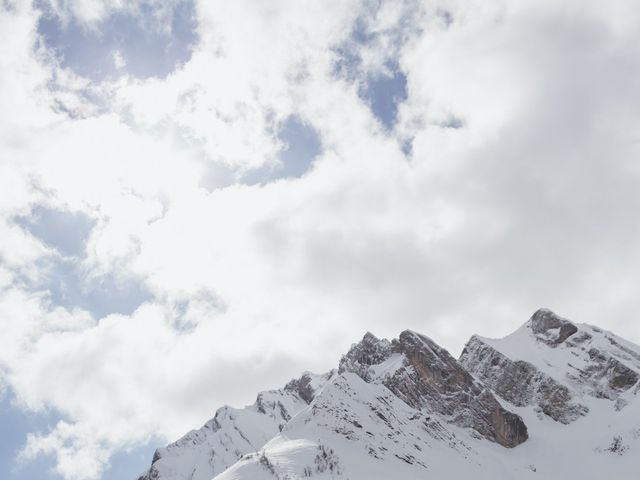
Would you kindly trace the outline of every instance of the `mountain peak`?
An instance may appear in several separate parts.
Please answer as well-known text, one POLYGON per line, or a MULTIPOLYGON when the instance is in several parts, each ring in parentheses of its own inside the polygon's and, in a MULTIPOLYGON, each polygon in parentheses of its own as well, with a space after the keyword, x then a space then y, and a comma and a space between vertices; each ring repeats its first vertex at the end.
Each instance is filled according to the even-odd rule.
POLYGON ((467 370, 501 397, 516 406, 533 406, 539 414, 564 424, 569 424, 588 414, 592 408, 604 408, 596 402, 595 407, 589 397, 611 401, 614 408, 620 410, 628 403, 627 397, 640 382, 640 347, 635 345, 599 328, 584 324, 575 324, 548 309, 539 309, 521 328, 501 339, 484 338, 474 335, 465 346, 459 360, 467 370))
POLYGON ((551 346, 556 346, 563 342, 578 331, 577 326, 570 321, 556 314, 552 311, 545 308, 541 308, 536 311, 529 320, 526 325, 532 331, 536 338, 551 346))
POLYGON ((371 380, 370 366, 379 365, 389 358, 392 354, 391 342, 386 339, 379 339, 371 333, 367 332, 361 341, 352 345, 348 352, 342 357, 339 363, 338 373, 349 371, 356 373, 366 381, 371 380))
POLYGON ((368 343, 377 343, 379 340, 372 332, 368 331, 364 334, 362 341, 368 343))
POLYGON ((489 339, 473 335, 457 360, 429 337, 407 329, 391 341, 368 332, 340 359, 339 368, 320 376, 306 372, 280 389, 260 392, 254 404, 241 409, 223 407, 203 428, 193 431, 156 453, 150 469, 140 478, 146 480, 262 480, 292 478, 344 479, 423 478, 427 469, 433 478, 504 478, 508 469, 510 478, 530 478, 536 470, 548 479, 593 478, 607 475, 628 479, 637 466, 637 455, 625 453, 640 447, 640 347, 601 329, 584 324, 575 324, 545 308, 537 310, 523 326, 503 339, 489 339), (518 448, 513 453, 496 445, 518 448))
POLYGON ((426 349, 432 352, 435 357, 440 358, 444 356, 450 356, 448 352, 429 337, 411 330, 404 330, 399 336, 398 340, 395 341, 398 345, 402 345, 404 349, 409 348, 417 348, 426 349))
POLYGON ((284 391, 286 391, 294 393, 308 404, 310 404, 314 398, 318 390, 323 387, 335 373, 335 369, 323 375, 318 375, 307 371, 302 374, 300 378, 293 379, 284 386, 284 391))
POLYGON ((354 344, 340 362, 339 373, 352 372, 368 383, 382 384, 408 405, 417 410, 426 409, 439 414, 455 425, 473 430, 480 436, 506 447, 514 447, 527 439, 527 427, 519 416, 502 408, 491 392, 473 378, 448 352, 427 336, 406 329, 394 340, 379 339, 371 334, 366 334, 361 342, 354 344))

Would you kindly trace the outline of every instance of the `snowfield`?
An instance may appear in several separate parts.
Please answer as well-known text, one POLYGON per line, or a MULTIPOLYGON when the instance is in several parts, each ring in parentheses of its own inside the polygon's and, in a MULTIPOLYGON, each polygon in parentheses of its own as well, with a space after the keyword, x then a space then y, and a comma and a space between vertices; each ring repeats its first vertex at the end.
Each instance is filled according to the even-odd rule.
POLYGON ((533 479, 637 479, 640 471, 640 347, 594 326, 573 323, 542 308, 516 332, 500 340, 472 336, 458 360, 425 336, 407 331, 392 341, 378 339, 369 333, 342 358, 338 369, 319 376, 306 373, 283 388, 259 394, 255 403, 243 409, 221 408, 210 422, 156 453, 151 467, 139 480, 289 480, 310 478, 327 479, 533 479))

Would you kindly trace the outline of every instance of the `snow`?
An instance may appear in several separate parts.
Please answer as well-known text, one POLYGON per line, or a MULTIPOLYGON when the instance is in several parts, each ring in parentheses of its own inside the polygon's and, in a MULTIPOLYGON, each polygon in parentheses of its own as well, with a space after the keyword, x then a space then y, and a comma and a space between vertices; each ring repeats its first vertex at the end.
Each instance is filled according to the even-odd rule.
POLYGON ((393 353, 388 359, 377 365, 371 366, 369 370, 371 376, 374 381, 379 382, 383 381, 384 379, 393 375, 397 370, 403 366, 405 359, 405 355, 398 353, 393 353))
POLYGON ((590 350, 595 349, 615 359, 630 369, 640 373, 640 347, 619 337, 612 333, 587 324, 576 324, 578 331, 558 346, 552 347, 541 341, 537 341, 536 335, 532 331, 527 323, 513 333, 501 339, 478 338, 512 360, 519 360, 528 362, 557 381, 573 388, 574 392, 581 397, 589 391, 584 386, 572 379, 579 371, 583 371, 594 363, 589 354, 590 350), (573 341, 582 335, 589 335, 587 339, 577 345, 573 345, 573 341))
POLYGON ((530 426, 530 439, 515 449, 506 449, 488 441, 475 438, 465 430, 441 423, 440 437, 428 432, 422 421, 411 421, 412 416, 421 414, 396 399, 383 385, 366 383, 353 374, 342 374, 316 401, 316 410, 309 406, 287 425, 286 429, 252 457, 241 460, 214 480, 251 480, 282 478, 303 478, 305 468, 310 468, 314 478, 329 478, 358 480, 402 478, 406 480, 430 478, 519 479, 534 478, 555 479, 578 478, 582 480, 609 478, 631 479, 638 466, 637 453, 640 448, 640 411, 638 401, 622 415, 614 415, 607 400, 593 399, 590 415, 569 425, 563 425, 548 419, 540 419, 532 408, 513 408, 530 426), (320 446, 333 451, 340 473, 316 472, 314 459, 320 446), (621 455, 607 450, 618 435, 628 450, 621 455), (258 461, 262 454, 269 460, 276 473, 267 472, 258 461), (390 427, 372 412, 373 406, 392 422, 390 427), (404 456, 412 459, 413 465, 397 457, 404 456), (352 427, 355 419, 362 428, 352 427), (376 457, 369 453, 373 448, 376 457))
MULTIPOLYGON (((284 389, 260 392, 254 404, 241 409, 226 406, 219 409, 214 417, 201 428, 190 432, 176 442, 156 452, 157 457, 148 473, 141 477, 145 480, 159 478, 163 480, 209 480, 232 465, 243 455, 257 450, 279 433, 286 423, 309 404, 295 392, 284 389)), ((307 376, 314 391, 320 391, 334 372, 318 376, 307 371, 303 376, 307 376)))
POLYGON ((218 411, 216 418, 161 452, 159 480, 291 480, 304 478, 366 480, 445 478, 482 480, 497 479, 593 480, 605 478, 628 479, 637 478, 640 453, 640 381, 621 390, 612 387, 610 381, 616 362, 640 374, 640 347, 591 325, 577 324, 577 331, 563 342, 556 344, 561 328, 551 328, 536 334, 528 323, 504 339, 477 338, 513 361, 524 361, 568 388, 575 399, 589 408, 588 412, 565 424, 543 415, 535 404, 519 407, 499 398, 503 407, 521 416, 528 428, 529 439, 515 448, 506 448, 483 438, 475 431, 455 426, 428 408, 417 409, 407 405, 382 383, 407 363, 407 358, 401 353, 384 354, 378 364, 370 366, 364 378, 349 371, 319 375, 306 373, 315 396, 309 405, 293 392, 285 390, 262 392, 254 405, 241 409, 224 408, 218 411), (596 373, 581 376, 579 371, 596 373))

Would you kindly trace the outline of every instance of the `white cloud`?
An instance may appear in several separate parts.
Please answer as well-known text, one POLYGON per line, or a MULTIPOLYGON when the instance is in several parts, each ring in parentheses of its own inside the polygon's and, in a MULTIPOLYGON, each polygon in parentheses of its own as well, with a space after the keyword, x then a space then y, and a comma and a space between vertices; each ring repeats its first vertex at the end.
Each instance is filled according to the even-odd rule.
MULTIPOLYGON (((617 1, 603 9, 597 2, 519 2, 387 2, 372 14, 369 2, 202 2, 197 5, 200 40, 189 62, 164 79, 137 80, 126 75, 96 85, 63 68, 37 44, 37 13, 21 3, 0 13, 0 30, 9 32, 1 54, 0 97, 0 136, 0 317, 3 324, 0 373, 23 409, 55 408, 66 418, 50 432, 33 432, 22 454, 27 459, 44 452, 57 457, 57 471, 67 479, 98 479, 111 454, 161 436, 169 440, 208 418, 221 402, 248 402, 256 389, 276 386, 303 368, 328 369, 366 329, 388 337, 407 327, 423 331, 455 351, 472 332, 499 336, 518 326, 532 310, 544 303, 575 319, 597 323, 638 341, 640 333, 631 319, 638 307, 635 293, 639 230, 633 220, 638 210, 638 17, 631 2, 617 1), (111 315, 98 320, 79 308, 69 311, 53 304, 47 292, 32 291, 23 276, 37 277, 56 253, 13 222, 16 215, 28 215, 35 204, 85 214, 96 221, 81 262, 92 280, 108 273, 140 280, 155 296, 130 315, 111 315), (283 146, 276 135, 277 125, 294 113, 318 131, 324 150, 304 177, 251 186, 237 184, 211 191, 202 187, 204 177, 222 166, 240 172, 273 163, 283 146), (358 82, 384 67, 387 60, 397 61, 407 77, 408 95, 395 130, 387 134, 358 95, 358 82), (363 73, 354 81, 334 75, 339 47, 347 46, 361 57, 363 73), (363 22, 374 40, 360 44, 350 37, 356 21, 363 22), (399 145, 412 138, 413 154, 407 159, 399 145), (455 117, 462 128, 448 128, 455 117)), ((95 28, 111 12, 130 8, 119 2, 65 2, 56 8, 95 28)))
POLYGON ((119 70, 124 68, 126 66, 126 62, 123 57, 121 53, 122 52, 116 51, 114 52, 113 53, 113 61, 115 68, 119 70))

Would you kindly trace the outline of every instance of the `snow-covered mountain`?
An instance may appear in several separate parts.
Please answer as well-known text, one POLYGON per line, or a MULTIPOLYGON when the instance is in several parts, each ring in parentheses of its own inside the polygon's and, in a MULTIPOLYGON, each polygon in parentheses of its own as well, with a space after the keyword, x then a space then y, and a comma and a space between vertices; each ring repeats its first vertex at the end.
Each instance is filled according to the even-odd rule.
POLYGON ((406 330, 391 342, 368 333, 343 356, 337 369, 320 376, 307 373, 278 390, 260 393, 253 405, 240 409, 224 407, 200 429, 188 433, 178 441, 156 452, 150 469, 139 480, 214 480, 375 479, 473 478, 478 479, 563 479, 640 478, 640 347, 599 328, 563 319, 549 310, 540 309, 516 332, 500 340, 472 336, 458 360, 426 336, 406 330))

